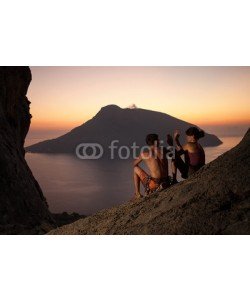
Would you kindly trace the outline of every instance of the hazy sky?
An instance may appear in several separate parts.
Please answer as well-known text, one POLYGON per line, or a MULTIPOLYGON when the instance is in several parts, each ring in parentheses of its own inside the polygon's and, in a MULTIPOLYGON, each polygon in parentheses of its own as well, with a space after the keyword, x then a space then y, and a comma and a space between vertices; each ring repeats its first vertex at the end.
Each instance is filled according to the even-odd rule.
POLYGON ((250 119, 250 67, 31 67, 33 79, 29 89, 28 96, 31 102, 32 124, 32 129, 70 129, 85 122, 92 117, 104 106, 110 104, 116 104, 124 109, 133 103, 138 107, 163 112, 198 125, 229 124, 248 124, 250 119))

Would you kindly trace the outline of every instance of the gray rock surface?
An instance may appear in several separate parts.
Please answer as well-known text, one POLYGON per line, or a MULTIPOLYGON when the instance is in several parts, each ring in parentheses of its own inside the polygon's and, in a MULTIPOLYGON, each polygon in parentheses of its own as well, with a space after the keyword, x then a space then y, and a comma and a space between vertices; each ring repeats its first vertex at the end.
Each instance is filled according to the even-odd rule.
POLYGON ((31 116, 29 112, 29 101, 26 96, 27 91, 31 80, 31 73, 29 67, 0 67, 0 164, 0 233, 12 234, 19 233, 42 233, 51 229, 54 223, 53 219, 48 209, 46 201, 40 188, 25 160, 24 155, 24 141, 29 129, 31 116))
POLYGON ((249 130, 239 145, 207 165, 189 179, 174 186, 169 189, 145 199, 138 203, 130 203, 99 212, 95 215, 82 219, 74 223, 62 227, 52 231, 48 234, 250 234, 250 224, 249 220, 250 216, 250 173, 249 169, 250 165, 250 130, 249 130))

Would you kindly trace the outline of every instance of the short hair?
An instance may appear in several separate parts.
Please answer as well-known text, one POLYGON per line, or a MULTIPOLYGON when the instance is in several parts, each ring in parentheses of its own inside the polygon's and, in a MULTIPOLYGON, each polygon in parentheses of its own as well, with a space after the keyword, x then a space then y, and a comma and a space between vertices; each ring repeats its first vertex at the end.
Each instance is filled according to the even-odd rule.
POLYGON ((146 142, 148 146, 152 146, 156 144, 157 142, 158 144, 159 138, 157 134, 148 134, 146 138, 146 142))
POLYGON ((186 131, 186 135, 189 136, 193 136, 197 139, 203 138, 205 136, 205 132, 202 130, 196 127, 191 127, 186 131))

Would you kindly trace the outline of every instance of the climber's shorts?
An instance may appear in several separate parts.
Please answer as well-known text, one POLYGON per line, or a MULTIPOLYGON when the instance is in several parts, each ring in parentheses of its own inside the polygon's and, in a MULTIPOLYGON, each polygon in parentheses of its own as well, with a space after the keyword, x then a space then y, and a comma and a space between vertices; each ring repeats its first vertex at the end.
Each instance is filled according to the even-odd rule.
POLYGON ((139 173, 138 175, 144 187, 145 187, 146 193, 153 192, 158 190, 162 187, 167 188, 165 187, 169 186, 168 178, 159 179, 153 178, 149 175, 143 170, 140 167, 139 173))

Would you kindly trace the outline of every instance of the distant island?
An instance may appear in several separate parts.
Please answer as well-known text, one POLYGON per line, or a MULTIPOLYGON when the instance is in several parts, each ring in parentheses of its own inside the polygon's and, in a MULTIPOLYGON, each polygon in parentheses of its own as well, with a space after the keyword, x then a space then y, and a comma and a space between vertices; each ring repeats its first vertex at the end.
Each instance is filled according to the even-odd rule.
MULTIPOLYGON (((26 151, 36 153, 75 153, 76 146, 82 143, 97 143, 103 146, 104 149, 108 149, 111 142, 118 139, 121 146, 131 146, 134 142, 141 147, 145 145, 145 136, 149 133, 158 133, 161 139, 165 142, 167 133, 173 133, 174 129, 179 129, 182 135, 182 139, 187 128, 195 125, 176 118, 167 114, 138 108, 127 108, 123 109, 115 105, 109 105, 102 108, 93 118, 82 125, 73 129, 68 133, 57 138, 37 143, 26 148, 26 151)), ((202 141, 202 145, 211 147, 220 145, 222 142, 218 137, 212 134, 206 133, 205 137, 202 141)))

